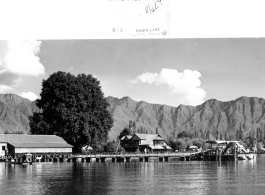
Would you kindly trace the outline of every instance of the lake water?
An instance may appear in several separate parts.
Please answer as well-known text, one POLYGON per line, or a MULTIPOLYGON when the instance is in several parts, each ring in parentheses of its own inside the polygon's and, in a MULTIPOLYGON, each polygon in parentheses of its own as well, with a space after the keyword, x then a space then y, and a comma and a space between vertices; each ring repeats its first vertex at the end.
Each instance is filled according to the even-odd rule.
POLYGON ((151 159, 150 162, 138 162, 138 160, 122 163, 107 161, 105 163, 99 162, 84 163, 80 162, 71 163, 67 162, 59 163, 36 163, 32 165, 16 165, 8 163, 0 163, 0 195, 10 195, 21 194, 25 195, 38 194, 89 194, 93 195, 98 194, 111 194, 115 195, 134 194, 148 194, 152 195, 165 194, 191 194, 195 195, 206 194, 265 194, 265 155, 257 155, 256 160, 249 160, 233 162, 208 162, 188 161, 184 162, 173 159, 168 162, 160 162, 156 159, 151 159))

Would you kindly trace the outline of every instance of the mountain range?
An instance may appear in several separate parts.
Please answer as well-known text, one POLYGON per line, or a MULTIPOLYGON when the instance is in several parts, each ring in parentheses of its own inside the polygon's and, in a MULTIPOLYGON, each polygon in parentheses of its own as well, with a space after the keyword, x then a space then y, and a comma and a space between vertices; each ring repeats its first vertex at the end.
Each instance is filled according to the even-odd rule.
POLYGON ((30 130, 28 116, 30 116, 35 112, 39 110, 35 103, 27 99, 26 99, 14 94, 0 94, 0 133, 8 133, 6 132, 12 133, 19 132, 28 133, 30 130))
POLYGON ((158 127, 158 131, 164 138, 172 137, 176 137, 180 132, 185 131, 191 135, 198 137, 206 137, 207 132, 211 136, 219 139, 227 134, 231 137, 235 137, 236 133, 238 130, 242 131, 243 135, 248 133, 258 128, 265 129, 265 101, 263 98, 251 97, 241 97, 235 100, 224 102, 214 99, 206 100, 203 104, 196 106, 179 105, 178 107, 166 106, 168 105, 151 104, 143 101, 137 102, 128 97, 124 97, 120 99, 112 97, 108 97, 107 100, 110 106, 108 108, 114 119, 114 126, 110 133, 110 138, 113 139, 118 135, 123 128, 128 127, 130 120, 135 121, 137 126, 138 132, 142 132, 155 133, 156 128, 158 127))
MULTIPOLYGON (((235 100, 224 102, 214 99, 206 100, 202 105, 194 106, 180 105, 176 107, 165 105, 153 104, 142 101, 139 102, 135 101, 129 97, 118 98, 112 97, 107 97, 106 100, 108 101, 109 105, 108 109, 114 120, 114 125, 109 133, 110 140, 115 140, 119 134, 125 127, 129 127, 129 121, 135 121, 136 125, 135 132, 150 133, 155 133, 157 127, 159 134, 165 138, 171 137, 175 137, 181 132, 185 131, 191 135, 195 135, 201 137, 208 133, 215 137, 227 134, 233 137, 236 133, 239 129, 245 134, 257 128, 265 129, 265 99, 254 97, 241 97, 235 100)), ((28 117, 38 110, 37 106, 31 101, 14 94, 0 94, 0 133, 9 132, 19 132, 28 133, 30 129, 28 117)))

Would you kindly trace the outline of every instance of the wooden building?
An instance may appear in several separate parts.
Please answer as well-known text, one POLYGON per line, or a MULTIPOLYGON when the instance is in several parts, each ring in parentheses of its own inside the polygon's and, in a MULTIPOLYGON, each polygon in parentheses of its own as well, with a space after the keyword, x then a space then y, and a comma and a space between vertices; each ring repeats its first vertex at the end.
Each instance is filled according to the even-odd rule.
POLYGON ((36 135, 16 134, 0 134, 0 156, 5 156, 9 155, 14 156, 18 154, 32 153, 33 154, 50 154, 48 153, 55 154, 53 153, 62 154, 68 154, 72 153, 72 150, 73 146, 67 143, 65 140, 58 136, 54 135, 36 135))
POLYGON ((132 136, 125 136, 121 138, 121 146, 124 147, 125 151, 132 152, 134 152, 138 150, 142 152, 162 152, 171 151, 172 149, 166 142, 159 134, 142 134, 136 133, 132 136))

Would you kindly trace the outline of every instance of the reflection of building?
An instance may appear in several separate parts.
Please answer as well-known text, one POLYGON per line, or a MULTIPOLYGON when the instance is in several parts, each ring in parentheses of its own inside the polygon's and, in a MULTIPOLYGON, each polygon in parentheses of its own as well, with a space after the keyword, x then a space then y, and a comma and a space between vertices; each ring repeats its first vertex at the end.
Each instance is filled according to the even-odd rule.
POLYGON ((120 139, 121 145, 127 151, 134 152, 138 149, 142 152, 146 150, 152 152, 164 152, 170 150, 172 150, 172 148, 168 146, 164 139, 158 134, 142 134, 136 133, 132 136, 124 136, 120 139))
POLYGON ((41 154, 46 153, 72 153, 72 147, 74 146, 69 145, 65 140, 58 136, 54 135, 40 135, 8 134, 0 134, 0 156, 2 156, 10 154, 13 156, 17 154, 30 153, 36 153, 41 154))

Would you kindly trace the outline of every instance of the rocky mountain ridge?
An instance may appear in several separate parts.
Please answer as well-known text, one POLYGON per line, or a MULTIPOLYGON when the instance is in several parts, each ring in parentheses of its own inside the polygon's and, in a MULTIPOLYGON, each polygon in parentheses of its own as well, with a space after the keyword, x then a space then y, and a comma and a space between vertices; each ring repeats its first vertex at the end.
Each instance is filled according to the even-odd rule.
POLYGON ((204 137, 208 134, 215 138, 221 138, 225 136, 225 134, 233 138, 235 137, 238 130, 242 131, 244 135, 258 128, 265 129, 265 101, 263 98, 251 97, 241 97, 235 100, 224 102, 214 99, 206 100, 203 104, 196 106, 189 106, 181 105, 177 107, 155 104, 150 104, 143 101, 137 102, 128 97, 124 97, 120 99, 112 97, 108 97, 107 100, 110 103, 109 110, 114 119, 114 126, 110 134, 110 138, 114 139, 124 127, 128 126, 129 120, 136 121, 138 129, 144 129, 150 133, 154 133, 157 126, 159 129, 159 133, 166 138, 167 137, 176 137, 180 132, 185 131, 192 135, 196 135, 196 137, 204 137))
MULTIPOLYGON (((109 134, 110 140, 116 140, 117 137, 122 130, 129 125, 129 121, 135 121, 138 132, 142 132, 155 133, 157 126, 159 132, 164 138, 171 137, 176 137, 180 132, 185 131, 190 134, 199 137, 207 136, 205 134, 210 134, 211 136, 220 138, 226 134, 233 138, 238 130, 242 131, 244 135, 258 128, 265 131, 265 99, 254 97, 241 97, 235 100, 224 102, 213 99, 205 101, 203 104, 196 106, 189 106, 181 105, 177 107, 174 107, 166 105, 152 104, 142 101, 139 102, 135 101, 129 97, 118 98, 112 97, 106 97, 109 104, 108 109, 113 117, 114 121, 114 125, 109 134)), ((0 133, 9 132, 19 132, 28 133, 30 129, 28 117, 38 110, 37 106, 31 101, 14 94, 0 94, 0 133)))
POLYGON ((30 129, 29 124, 28 116, 30 116, 35 112, 39 110, 35 103, 27 99, 26 99, 14 94, 0 94, 0 133, 4 133, 7 132, 12 133, 19 132, 28 133, 30 129))

